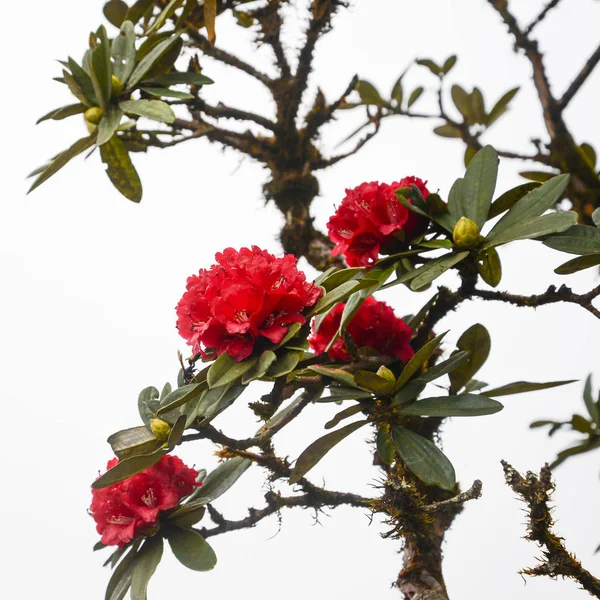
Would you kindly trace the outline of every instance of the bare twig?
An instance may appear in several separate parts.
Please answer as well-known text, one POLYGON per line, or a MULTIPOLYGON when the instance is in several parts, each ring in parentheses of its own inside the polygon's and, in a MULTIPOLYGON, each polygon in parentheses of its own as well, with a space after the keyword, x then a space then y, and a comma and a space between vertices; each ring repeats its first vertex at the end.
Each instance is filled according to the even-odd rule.
POLYGON ((527 526, 528 532, 527 539, 537 542, 543 549, 544 558, 539 565, 533 568, 524 569, 521 573, 532 576, 568 577, 576 581, 593 596, 600 598, 600 581, 582 566, 580 562, 565 547, 564 540, 553 532, 553 521, 549 504, 550 496, 554 489, 550 467, 546 464, 541 470, 539 476, 529 471, 524 477, 505 461, 501 461, 504 469, 506 481, 511 488, 527 505, 528 521, 527 526))
POLYGON ((599 46, 587 61, 579 73, 575 78, 561 98, 558 103, 561 110, 565 109, 566 107, 585 82, 594 69, 600 61, 600 46, 599 46))
POLYGON ((540 13, 530 24, 524 31, 524 35, 528 36, 532 31, 547 15, 550 11, 558 5, 561 0, 551 0, 544 8, 540 13))

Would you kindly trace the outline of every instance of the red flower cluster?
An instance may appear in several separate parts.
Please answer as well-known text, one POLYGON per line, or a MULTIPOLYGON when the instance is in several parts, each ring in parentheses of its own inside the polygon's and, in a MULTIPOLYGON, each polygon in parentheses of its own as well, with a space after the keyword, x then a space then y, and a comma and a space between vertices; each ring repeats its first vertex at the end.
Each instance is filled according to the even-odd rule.
POLYGON ((331 240, 336 244, 331 255, 344 255, 349 266, 354 267, 372 265, 377 260, 380 250, 395 239, 397 232, 402 231, 407 241, 423 232, 427 224, 427 220, 399 203, 394 192, 401 187, 410 187, 414 184, 425 198, 430 194, 423 180, 410 176, 390 185, 376 182, 364 183, 353 189, 346 191, 346 195, 336 212, 330 219, 327 226, 331 240))
MULTIPOLYGON (((188 467, 177 456, 167 455, 158 462, 145 470, 121 482, 105 488, 92 489, 92 500, 90 512, 96 523, 96 528, 103 544, 123 546, 133 538, 151 530, 157 522, 159 513, 177 506, 181 499, 191 494, 200 483, 196 483, 197 471, 188 467)), ((107 465, 107 469, 113 468, 119 461, 115 457, 107 465)))
MULTIPOLYGON (((412 336, 412 330, 402 319, 395 316, 391 307, 384 302, 378 301, 372 297, 368 297, 351 320, 347 327, 347 331, 358 347, 369 347, 381 353, 399 358, 406 363, 415 353, 409 343, 412 336)), ((324 353, 325 349, 339 328, 345 304, 340 302, 323 320, 317 332, 315 332, 313 323, 313 334, 309 340, 312 348, 318 354, 324 353)), ((338 338, 327 353, 335 360, 348 360, 350 356, 342 339, 338 338)))
POLYGON ((306 281, 306 276, 296 268, 297 259, 292 255, 277 258, 254 245, 251 249, 243 248, 238 252, 230 247, 215 256, 217 263, 208 270, 201 269, 199 274, 188 278, 186 291, 176 308, 178 317, 177 327, 181 336, 187 340, 194 352, 204 353, 204 349, 214 349, 217 355, 226 352, 239 362, 250 355, 257 339, 263 337, 276 344, 284 338, 291 323, 304 323, 307 319, 300 313, 305 307, 314 305, 322 293, 320 288, 306 281))

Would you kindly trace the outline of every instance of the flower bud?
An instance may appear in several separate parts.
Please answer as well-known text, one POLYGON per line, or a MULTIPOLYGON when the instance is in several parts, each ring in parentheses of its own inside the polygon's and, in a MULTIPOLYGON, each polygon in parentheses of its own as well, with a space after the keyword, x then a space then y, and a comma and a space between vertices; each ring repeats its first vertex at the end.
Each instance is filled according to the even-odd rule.
POLYGON ((170 434, 171 430, 171 426, 166 422, 161 419, 155 418, 150 419, 150 424, 151 430, 154 435, 158 440, 162 441, 166 441, 170 434))
POLYGON ((471 249, 477 246, 482 239, 479 227, 470 219, 464 216, 459 219, 454 228, 453 233, 453 240, 458 248, 467 249, 471 249))
POLYGON ((116 97, 120 96, 123 90, 123 85, 119 79, 113 74, 111 77, 111 94, 113 98, 116 97))
POLYGON ((97 125, 103 117, 103 112, 101 108, 97 107, 91 107, 85 111, 84 115, 86 122, 92 125, 97 125))

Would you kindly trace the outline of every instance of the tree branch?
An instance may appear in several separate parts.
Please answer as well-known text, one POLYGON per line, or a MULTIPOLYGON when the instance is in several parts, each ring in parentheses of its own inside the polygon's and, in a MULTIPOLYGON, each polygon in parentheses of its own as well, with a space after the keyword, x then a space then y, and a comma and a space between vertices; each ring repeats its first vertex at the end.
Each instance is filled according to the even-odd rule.
POLYGON ((531 23, 524 31, 524 35, 528 36, 537 25, 547 16, 548 12, 557 6, 561 0, 551 0, 544 8, 538 16, 531 23))
POLYGON ((528 522, 527 526, 528 532, 527 539, 537 542, 543 549, 544 560, 536 567, 522 570, 522 573, 531 576, 568 577, 576 581, 593 596, 600 598, 600 581, 584 568, 578 560, 566 548, 563 540, 553 532, 553 522, 551 514, 550 496, 554 489, 550 467, 546 464, 541 470, 539 476, 529 471, 524 477, 505 461, 501 461, 504 470, 506 481, 513 491, 527 504, 528 522))
POLYGON ((582 68, 569 87, 558 102, 559 108, 563 111, 585 82, 594 69, 600 61, 600 45, 598 47, 582 68))

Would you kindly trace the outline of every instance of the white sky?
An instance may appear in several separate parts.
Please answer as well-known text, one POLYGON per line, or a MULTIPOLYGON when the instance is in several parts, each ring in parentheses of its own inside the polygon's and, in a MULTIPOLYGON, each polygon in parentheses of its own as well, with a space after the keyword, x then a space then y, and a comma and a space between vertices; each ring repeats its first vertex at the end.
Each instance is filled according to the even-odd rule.
MULTIPOLYGON (((82 55, 88 31, 100 23, 102 2, 38 1, 8 4, 4 9, 3 58, 3 201, 0 206, 0 268, 3 283, 0 358, 4 373, 0 383, 6 452, 2 501, 4 546, 10 566, 3 578, 3 589, 9 598, 101 599, 110 573, 100 567, 105 557, 90 551, 98 536, 86 511, 90 498, 89 484, 111 455, 105 437, 118 429, 138 424, 136 401, 140 389, 176 379, 176 349, 186 350, 175 329, 174 307, 184 290, 186 276, 211 263, 215 252, 229 246, 256 244, 279 253, 277 235, 282 219, 272 207, 264 208, 260 188, 267 175, 257 165, 202 141, 134 157, 146 189, 142 205, 133 205, 112 189, 97 156, 72 164, 26 199, 24 175, 86 133, 80 118, 33 127, 36 119, 49 110, 72 101, 65 89, 50 79, 61 71, 54 59, 82 55)), ((455 52, 460 57, 450 80, 482 87, 488 104, 519 83, 524 87, 488 141, 502 148, 528 150, 528 138, 544 135, 526 60, 511 53, 512 42, 485 0, 400 2, 356 0, 335 19, 335 29, 318 47, 317 71, 310 81, 332 99, 357 72, 387 92, 411 58, 426 56, 440 61, 455 52)), ((484 498, 469 504, 447 537, 445 571, 451 597, 471 600, 587 598, 572 582, 524 581, 516 571, 535 564, 536 546, 523 540, 523 511, 503 481, 499 460, 504 457, 520 469, 537 469, 574 438, 566 433, 549 440, 542 431, 529 431, 529 422, 542 417, 564 418, 583 410, 580 385, 506 399, 506 409, 496 416, 452 421, 444 427, 444 446, 465 488, 477 477, 484 481, 484 498)), ((280 534, 275 517, 251 530, 211 539, 220 561, 213 573, 201 574, 185 570, 167 553, 150 587, 151 599, 189 593, 217 598, 251 597, 264 599, 399 597, 390 587, 400 568, 399 543, 380 539, 384 527, 356 509, 341 509, 322 515, 317 526, 309 512, 285 512, 280 534)), ((494 386, 518 380, 582 379, 597 367, 597 347, 591 343, 599 322, 579 308, 561 304, 534 311, 471 301, 439 326, 451 329, 447 349, 470 324, 482 321, 493 335, 492 356, 479 375, 494 386)), ((432 136, 431 124, 395 119, 358 155, 321 174, 321 195, 313 207, 322 226, 347 187, 371 180, 389 181, 415 173, 445 196, 452 181, 463 173, 461 144, 432 136)), ((600 539, 597 508, 599 493, 597 454, 571 460, 556 472, 558 531, 589 569, 600 573, 600 557, 592 554, 600 539)), ((589 0, 564 0, 539 28, 553 87, 562 91, 597 44, 600 3, 589 0)), ((500 250, 505 274, 500 288, 523 293, 542 292, 549 283, 568 283, 581 292, 598 283, 593 269, 565 280, 551 273, 563 257, 527 241, 500 250)), ((330 488, 370 494, 379 476, 359 435, 338 446, 310 475, 330 488)), ((273 110, 250 78, 206 64, 206 73, 217 81, 207 96, 258 110, 273 110)), ((569 108, 566 117, 578 139, 600 146, 600 130, 596 119, 600 74, 598 70, 569 108)), ((318 436, 335 407, 317 406, 288 429, 277 447, 293 457, 318 436)), ((260 505, 262 477, 254 468, 217 506, 230 518, 244 517, 246 506, 260 505)), ((219 44, 259 63, 266 58, 243 39, 248 35, 226 18, 218 21, 219 44)), ((398 287, 381 296, 404 315, 420 307, 431 293, 415 294, 398 287)), ((256 425, 241 402, 216 423, 246 436, 256 425)), ((211 469, 216 464, 209 443, 199 443, 177 451, 188 463, 211 469)), ((324 146, 330 150, 360 118, 350 115, 328 131, 324 146)), ((500 168, 499 192, 519 183, 518 165, 504 160, 500 168)), ((519 15, 528 21, 541 7, 539 0, 520 1, 519 15)), ((434 86, 434 78, 419 68, 406 81, 434 86)), ((297 0, 295 14, 303 19, 306 0, 297 0)), ((293 27, 287 33, 290 45, 299 35, 293 27)))

